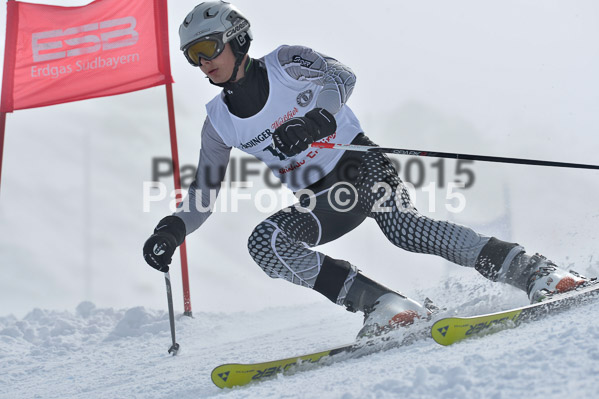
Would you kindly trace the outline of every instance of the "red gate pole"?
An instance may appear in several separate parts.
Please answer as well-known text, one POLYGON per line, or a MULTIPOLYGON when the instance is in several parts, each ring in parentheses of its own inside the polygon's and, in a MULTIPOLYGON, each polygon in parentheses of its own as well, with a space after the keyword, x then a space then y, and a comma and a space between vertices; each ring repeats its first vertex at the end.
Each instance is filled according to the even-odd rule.
MULTIPOLYGON (((182 200, 180 171, 177 142, 173 98, 172 83, 168 82, 165 86, 166 88, 168 114, 171 148, 173 169, 174 181, 174 185, 176 190, 176 202, 178 206, 182 200)), ((192 315, 189 281, 187 255, 185 240, 180 247, 181 266, 183 290, 184 308, 184 315, 191 317, 192 315)))

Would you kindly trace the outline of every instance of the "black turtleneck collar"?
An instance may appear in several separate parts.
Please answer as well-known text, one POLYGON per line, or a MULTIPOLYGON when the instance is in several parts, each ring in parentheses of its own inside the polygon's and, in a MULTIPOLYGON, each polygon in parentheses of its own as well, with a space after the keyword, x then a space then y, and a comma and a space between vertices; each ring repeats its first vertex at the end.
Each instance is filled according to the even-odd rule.
POLYGON ((244 66, 245 72, 244 77, 236 82, 229 82, 222 85, 225 97, 224 100, 230 112, 234 115, 241 118, 248 118, 258 113, 264 106, 268 98, 269 88, 268 76, 264 62, 261 60, 251 59, 249 56, 244 66))

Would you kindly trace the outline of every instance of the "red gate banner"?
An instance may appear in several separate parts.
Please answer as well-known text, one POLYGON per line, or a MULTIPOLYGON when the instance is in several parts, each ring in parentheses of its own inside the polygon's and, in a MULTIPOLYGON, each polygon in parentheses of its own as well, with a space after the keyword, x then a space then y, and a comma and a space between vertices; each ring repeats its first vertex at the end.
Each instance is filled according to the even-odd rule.
POLYGON ((172 82, 168 53, 166 9, 166 0, 97 0, 85 6, 77 7, 63 7, 8 1, 7 24, 7 34, 1 112, 44 106, 124 93, 172 82))

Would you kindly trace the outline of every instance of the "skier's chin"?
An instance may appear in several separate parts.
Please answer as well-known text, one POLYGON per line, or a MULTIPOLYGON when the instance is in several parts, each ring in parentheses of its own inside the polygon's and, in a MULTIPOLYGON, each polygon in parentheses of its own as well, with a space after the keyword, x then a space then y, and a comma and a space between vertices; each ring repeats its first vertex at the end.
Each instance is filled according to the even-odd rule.
POLYGON ((224 77, 224 74, 220 73, 210 73, 212 74, 207 74, 207 76, 206 77, 210 79, 214 84, 221 84, 226 83, 228 79, 224 77))

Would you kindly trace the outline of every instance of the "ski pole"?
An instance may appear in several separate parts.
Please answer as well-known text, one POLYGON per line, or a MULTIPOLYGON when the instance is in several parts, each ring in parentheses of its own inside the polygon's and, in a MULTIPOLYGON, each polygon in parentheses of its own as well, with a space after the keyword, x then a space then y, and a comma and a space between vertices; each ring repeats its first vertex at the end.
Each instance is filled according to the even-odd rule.
POLYGON ((170 278, 170 274, 168 271, 164 273, 165 278, 167 295, 169 316, 170 327, 172 340, 172 344, 168 351, 169 355, 171 353, 175 356, 179 349, 179 345, 176 341, 175 332, 175 324, 173 304, 172 296, 172 292, 170 278))
POLYGON ((317 148, 329 148, 334 149, 367 152, 387 153, 414 156, 443 158, 458 159, 480 161, 532 165, 573 168, 586 169, 592 169, 599 170, 599 165, 595 165, 572 163, 549 161, 516 158, 492 156, 476 155, 455 153, 435 152, 416 150, 369 146, 349 144, 344 144, 313 142, 310 147, 317 148))

